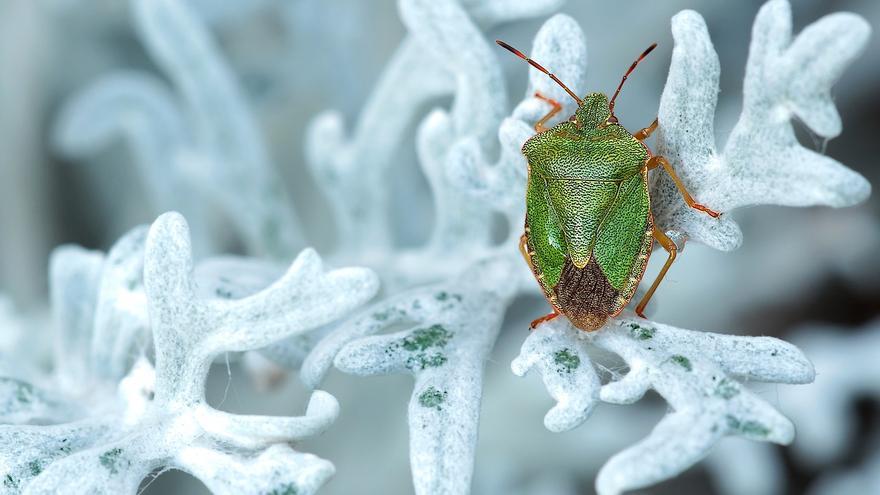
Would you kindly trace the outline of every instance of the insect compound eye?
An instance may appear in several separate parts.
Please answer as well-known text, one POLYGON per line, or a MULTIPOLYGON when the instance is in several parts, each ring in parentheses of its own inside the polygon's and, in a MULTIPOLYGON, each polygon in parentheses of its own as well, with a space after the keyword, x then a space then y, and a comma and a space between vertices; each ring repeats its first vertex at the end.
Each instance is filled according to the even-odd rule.
POLYGON ((619 122, 616 116, 612 115, 607 119, 606 124, 606 125, 611 124, 618 124, 619 122))

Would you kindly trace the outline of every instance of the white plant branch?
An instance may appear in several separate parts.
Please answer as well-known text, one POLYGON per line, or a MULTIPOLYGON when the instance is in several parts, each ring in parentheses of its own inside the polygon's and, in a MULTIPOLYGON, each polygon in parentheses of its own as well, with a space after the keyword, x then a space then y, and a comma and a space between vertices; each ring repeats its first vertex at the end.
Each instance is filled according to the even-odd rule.
MULTIPOLYGON (((796 139, 791 119, 797 117, 814 133, 826 139, 836 137, 843 128, 830 96, 831 86, 864 49, 870 32, 867 22, 855 14, 838 13, 827 16, 807 27, 793 41, 791 31, 791 9, 787 0, 771 0, 762 7, 755 21, 744 85, 743 110, 721 153, 717 149, 713 123, 719 85, 720 66, 702 17, 694 11, 683 11, 672 19, 672 29, 675 45, 667 83, 660 102, 657 153, 669 159, 694 197, 717 211, 725 213, 741 207, 762 204, 794 206, 826 205, 837 207, 850 206, 864 200, 870 194, 870 186, 863 177, 830 158, 801 146, 796 139)), ((657 223, 681 239, 693 239, 717 249, 731 250, 741 245, 742 236, 738 226, 727 214, 716 220, 688 207, 668 176, 659 172, 653 189, 652 208, 657 223)))
POLYGON ((272 164, 256 123, 236 82, 204 24, 186 4, 178 0, 134 0, 132 6, 133 20, 148 51, 173 82, 177 94, 172 93, 152 76, 136 73, 123 73, 101 80, 71 101, 63 112, 55 131, 55 145, 64 152, 78 156, 105 145, 118 134, 124 136, 132 147, 135 159, 157 210, 179 209, 196 221, 199 242, 209 242, 206 229, 214 221, 205 205, 213 201, 221 205, 252 252, 287 262, 295 251, 303 247, 303 241, 293 207, 272 164))
POLYGON ((728 435, 783 444, 791 442, 794 435, 793 424, 737 380, 765 381, 784 383, 806 383, 812 381, 814 373, 811 363, 792 345, 770 337, 741 337, 690 331, 639 319, 620 318, 597 333, 580 332, 561 317, 539 327, 527 338, 520 355, 512 364, 513 371, 521 376, 536 366, 557 404, 544 420, 549 430, 558 431, 573 428, 586 420, 598 401, 616 404, 632 404, 652 388, 669 403, 671 410, 646 439, 612 457, 601 470, 596 482, 597 491, 603 495, 615 494, 651 485, 674 476, 701 460, 720 439, 728 435), (587 353, 588 346, 611 352, 623 359, 630 368, 626 375, 599 387, 595 371, 587 353))
MULTIPOLYGON (((325 272, 316 253, 306 249, 277 282, 238 299, 197 297, 188 227, 179 213, 161 215, 148 231, 136 228, 116 245, 103 264, 104 256, 69 247, 56 252, 52 286, 66 326, 61 331, 73 348, 70 366, 86 384, 94 384, 81 419, 48 425, 0 425, 0 439, 7 448, 0 452, 0 478, 4 479, 2 493, 56 493, 74 487, 81 493, 135 493, 143 478, 154 469, 169 467, 189 471, 218 493, 312 493, 334 472, 330 462, 294 451, 286 444, 323 432, 338 416, 338 403, 328 392, 314 391, 304 417, 272 417, 237 415, 215 410, 205 403, 204 388, 210 362, 225 352, 255 349, 294 334, 307 332, 354 309, 372 297, 378 288, 377 277, 367 269, 347 268, 325 272), (139 291, 144 294, 155 351, 155 367, 143 357, 136 361, 111 394, 102 393, 118 380, 114 367, 89 366, 89 359, 107 359, 113 363, 121 362, 114 352, 90 354, 97 346, 91 338, 108 338, 113 351, 126 347, 113 339, 105 325, 117 320, 127 327, 122 340, 130 346, 130 335, 143 328, 136 312, 123 313, 139 291), (92 332, 97 307, 104 316, 92 332), (143 287, 137 271, 143 266, 143 287), (104 276, 99 284, 102 265, 104 276)), ((4 401, 30 405, 24 416, 3 411, 6 421, 29 421, 45 411, 50 400, 39 389, 9 379, 0 381, 4 401)))

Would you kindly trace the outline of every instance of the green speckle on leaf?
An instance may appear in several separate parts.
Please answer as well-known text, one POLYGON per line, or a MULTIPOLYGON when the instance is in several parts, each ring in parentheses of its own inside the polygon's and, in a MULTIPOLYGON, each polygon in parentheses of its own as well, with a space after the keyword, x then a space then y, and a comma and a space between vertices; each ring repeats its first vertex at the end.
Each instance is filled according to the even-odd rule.
POLYGON ((754 421, 740 421, 733 416, 729 415, 726 418, 728 425, 730 429, 742 434, 752 436, 765 437, 770 434, 770 429, 758 422, 754 421))
POLYGON ((419 353, 408 358, 405 365, 408 370, 423 370, 427 368, 443 366, 447 361, 447 357, 440 353, 436 353, 429 355, 426 353, 419 353))
POLYGON ((652 327, 643 327, 637 324, 629 323, 630 331, 631 335, 638 340, 648 340, 653 338, 656 332, 656 329, 652 327))
POLYGON ((435 294, 435 299, 441 302, 448 301, 446 300, 452 299, 458 302, 462 302, 462 296, 459 294, 454 294, 456 293, 451 294, 445 291, 441 291, 435 294))
POLYGON ((428 327, 416 329, 411 332, 399 342, 391 344, 385 351, 388 356, 397 353, 401 347, 405 350, 412 353, 406 360, 405 367, 412 371, 441 366, 447 362, 447 357, 441 352, 425 352, 432 348, 444 348, 454 334, 437 323, 428 327))
POLYGON ((7 475, 4 477, 4 481, 3 483, 6 488, 15 489, 19 488, 19 482, 9 474, 5 474, 7 475))
POLYGON ((130 461, 121 458, 123 451, 121 448, 114 448, 108 451, 107 451, 100 455, 99 460, 101 465, 110 471, 111 474, 117 474, 120 468, 124 468, 130 466, 130 461))
POLYGON ((580 364, 580 358, 569 349, 566 348, 558 351, 554 354, 554 362, 560 367, 556 370, 561 373, 563 371, 570 374, 573 370, 578 368, 580 364))
POLYGON ((427 408, 435 408, 440 412, 442 409, 442 405, 445 401, 447 395, 447 391, 441 391, 432 386, 430 386, 418 396, 418 400, 420 405, 427 408))
POLYGON ((233 298, 233 294, 231 290, 225 288, 219 287, 215 289, 215 293, 217 297, 225 299, 231 299, 233 298))
POLYGON ((392 307, 384 310, 373 313, 372 316, 375 320, 380 322, 384 322, 395 316, 405 316, 407 311, 392 307))
POLYGON ((690 361, 687 357, 680 355, 673 355, 670 359, 674 362, 682 367, 688 371, 692 371, 692 365, 690 361))
POLYGON ((431 347, 444 347, 449 341, 454 334, 445 329, 442 325, 434 324, 429 327, 415 330, 403 340, 402 344, 403 348, 409 351, 423 351, 431 347))
POLYGON ((727 378, 723 378, 716 387, 714 391, 715 395, 719 396, 725 399, 730 399, 734 397, 740 393, 739 386, 733 381, 727 378))
POLYGON ((29 383, 23 382, 18 382, 17 387, 15 391, 15 395, 16 399, 19 403, 26 404, 32 402, 34 395, 34 391, 33 387, 29 383))
POLYGON ((279 486, 266 493, 266 495, 298 495, 299 492, 296 486, 292 483, 286 483, 279 486))

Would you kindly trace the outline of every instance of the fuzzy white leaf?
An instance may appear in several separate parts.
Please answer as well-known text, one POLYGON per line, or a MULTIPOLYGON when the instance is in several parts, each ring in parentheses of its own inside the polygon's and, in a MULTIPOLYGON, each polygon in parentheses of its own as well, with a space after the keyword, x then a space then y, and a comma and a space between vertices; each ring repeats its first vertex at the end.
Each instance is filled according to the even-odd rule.
MULTIPOLYGON (((660 104, 657 152, 669 159, 696 200, 722 213, 756 204, 849 206, 864 200, 870 192, 870 186, 864 178, 836 161, 801 146, 796 139, 791 121, 795 115, 819 135, 830 139, 840 133, 840 120, 830 98, 830 87, 864 48, 871 28, 863 19, 851 14, 832 14, 810 25, 792 41, 790 4, 785 0, 771 0, 762 7, 755 22, 744 86, 743 112, 721 152, 716 149, 713 123, 718 91, 719 64, 702 17, 693 11, 684 11, 673 18, 672 29, 676 43, 666 86, 660 104)), ((717 220, 686 206, 671 180, 659 172, 653 190, 652 205, 655 219, 663 228, 721 250, 735 249, 743 241, 738 226, 726 215, 717 220)))
MULTIPOLYGON (((159 217, 147 232, 137 228, 120 241, 107 257, 68 247, 57 253, 53 281, 58 284, 58 307, 67 312, 71 342, 86 342, 81 360, 90 365, 88 350, 97 346, 90 338, 115 339, 107 325, 120 320, 118 300, 131 290, 139 291, 139 268, 143 266, 143 283, 149 317, 155 351, 156 369, 142 356, 119 382, 117 394, 102 394, 103 386, 91 394, 88 418, 51 426, 0 426, 0 440, 13 447, 0 452, 0 477, 4 477, 4 492, 55 493, 134 493, 146 475, 159 467, 178 468, 191 472, 217 493, 262 493, 276 489, 311 494, 334 472, 331 463, 290 449, 286 443, 322 433, 338 415, 338 402, 327 392, 315 391, 304 417, 274 417, 237 415, 215 410, 205 403, 204 389, 210 363, 219 353, 255 349, 295 333, 309 331, 370 299, 377 289, 376 277, 367 269, 349 268, 325 272, 317 253, 306 249, 278 281, 237 300, 198 297, 187 224, 179 214, 171 213, 159 217), (93 302, 82 311, 66 302, 74 290, 88 303, 90 293, 99 297, 98 308, 104 308, 101 331, 92 334, 93 302), (104 265, 104 278, 98 295, 99 267, 104 265)), ((37 418, 52 402, 51 396, 24 383, 0 379, 3 398, 24 398, 30 407, 2 412, 13 419, 22 414, 37 418)), ((115 382, 114 371, 83 365, 83 382, 104 385, 115 382)))
MULTIPOLYGON (((586 333, 571 327, 564 317, 559 317, 535 330, 524 345, 521 354, 514 362, 515 369, 523 370, 529 363, 542 363, 541 372, 552 396, 580 394, 579 402, 590 406, 596 401, 596 389, 588 387, 578 390, 571 379, 560 382, 555 375, 561 374, 554 367, 562 350, 568 350, 567 358, 577 350, 579 369, 592 367, 586 356, 586 344, 617 354, 630 366, 630 372, 622 378, 604 385, 598 396, 603 401, 613 403, 630 403, 639 399, 649 388, 657 391, 669 404, 672 409, 647 438, 611 458, 601 470, 595 483, 599 494, 613 494, 650 485, 677 475, 706 456, 714 445, 726 435, 785 444, 793 440, 794 426, 769 405, 734 380, 734 376, 757 381, 772 381, 784 383, 804 383, 812 380, 814 373, 811 364, 794 346, 770 337, 739 337, 691 331, 643 320, 622 318, 614 321, 598 332, 586 333)), ((582 413, 564 424, 568 429, 587 419, 587 414, 582 413)))

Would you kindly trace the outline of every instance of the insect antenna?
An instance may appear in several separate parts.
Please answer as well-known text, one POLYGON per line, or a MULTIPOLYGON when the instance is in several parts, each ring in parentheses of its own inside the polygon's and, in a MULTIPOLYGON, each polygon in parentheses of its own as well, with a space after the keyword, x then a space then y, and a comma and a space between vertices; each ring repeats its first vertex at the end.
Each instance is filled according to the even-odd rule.
POLYGON ((549 76, 554 81, 559 85, 580 105, 582 101, 579 97, 560 80, 554 74, 550 72, 538 63, 505 42, 500 40, 496 40, 496 43, 529 63, 533 67, 549 76))
POLYGON ((613 96, 609 103, 609 110, 612 118, 616 121, 614 114, 614 109, 615 101, 628 77, 642 60, 657 47, 657 43, 654 43, 646 49, 631 65, 624 75, 613 96))

